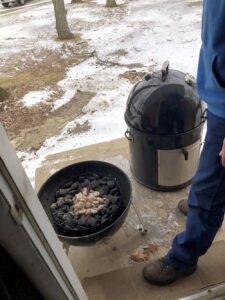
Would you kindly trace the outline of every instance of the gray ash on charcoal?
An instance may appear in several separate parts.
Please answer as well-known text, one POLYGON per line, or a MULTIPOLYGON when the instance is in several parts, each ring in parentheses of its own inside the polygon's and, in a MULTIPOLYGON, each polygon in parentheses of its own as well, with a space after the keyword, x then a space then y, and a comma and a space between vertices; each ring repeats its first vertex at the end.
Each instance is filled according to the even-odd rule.
POLYGON ((117 218, 121 204, 121 196, 120 191, 115 179, 109 176, 103 176, 99 174, 85 174, 67 182, 58 189, 55 194, 55 199, 51 207, 51 211, 54 223, 60 233, 66 235, 82 235, 96 232, 113 222, 117 218))

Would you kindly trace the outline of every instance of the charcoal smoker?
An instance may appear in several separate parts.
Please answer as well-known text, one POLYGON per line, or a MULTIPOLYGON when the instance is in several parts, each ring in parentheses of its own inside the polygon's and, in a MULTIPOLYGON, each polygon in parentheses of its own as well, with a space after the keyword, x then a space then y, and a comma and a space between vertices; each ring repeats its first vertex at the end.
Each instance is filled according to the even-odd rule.
POLYGON ((194 87, 193 81, 188 78, 186 74, 176 70, 169 70, 169 62, 165 62, 162 67, 161 71, 156 72, 151 75, 147 74, 144 79, 138 82, 133 88, 129 96, 125 114, 125 118, 128 128, 125 135, 129 142, 131 161, 131 171, 138 182, 152 189, 163 191, 168 191, 177 190, 186 186, 190 183, 196 171, 198 165, 202 131, 206 112, 205 105, 198 96, 194 87))

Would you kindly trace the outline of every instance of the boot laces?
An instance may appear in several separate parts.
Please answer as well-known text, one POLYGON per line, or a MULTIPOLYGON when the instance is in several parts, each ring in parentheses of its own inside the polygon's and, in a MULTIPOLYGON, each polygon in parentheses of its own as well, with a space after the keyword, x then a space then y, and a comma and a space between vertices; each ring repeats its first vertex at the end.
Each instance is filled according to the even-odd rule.
POLYGON ((169 264, 166 260, 165 258, 161 258, 163 259, 159 259, 159 261, 161 268, 163 272, 167 271, 171 266, 169 264))

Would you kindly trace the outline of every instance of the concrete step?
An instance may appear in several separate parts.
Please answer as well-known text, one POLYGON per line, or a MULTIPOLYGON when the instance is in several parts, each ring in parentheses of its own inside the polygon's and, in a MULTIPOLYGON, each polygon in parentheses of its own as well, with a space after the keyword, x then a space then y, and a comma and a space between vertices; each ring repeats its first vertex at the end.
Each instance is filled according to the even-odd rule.
POLYGON ((142 277, 142 269, 145 264, 138 264, 134 266, 125 268, 90 278, 87 278, 82 282, 90 300, 114 300, 116 299, 121 300, 164 300, 177 299, 198 291, 202 289, 225 281, 225 242, 221 241, 213 244, 205 256, 200 258, 199 265, 197 272, 191 276, 183 278, 179 280, 171 285, 163 287, 159 287, 146 283, 142 277))
POLYGON ((71 164, 76 163, 81 161, 94 160, 105 160, 109 157, 113 157, 117 155, 121 155, 125 158, 129 159, 129 146, 127 140, 124 138, 120 138, 112 141, 104 142, 84 147, 76 149, 65 151, 47 156, 41 167, 36 169, 35 180, 35 189, 38 190, 42 184, 46 181, 48 177, 58 170, 71 164))

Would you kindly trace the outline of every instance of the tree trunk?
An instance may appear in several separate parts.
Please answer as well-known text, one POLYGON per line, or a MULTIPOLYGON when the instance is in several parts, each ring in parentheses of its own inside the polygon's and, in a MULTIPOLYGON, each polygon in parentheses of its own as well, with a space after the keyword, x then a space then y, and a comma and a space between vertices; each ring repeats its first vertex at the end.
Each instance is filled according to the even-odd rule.
POLYGON ((56 29, 58 34, 58 38, 63 40, 64 39, 71 39, 73 36, 74 35, 70 32, 67 21, 66 14, 67 13, 65 8, 64 1, 65 0, 52 0, 53 2, 55 14, 56 24, 56 29))
POLYGON ((116 7, 117 5, 115 0, 106 0, 106 7, 116 7))

